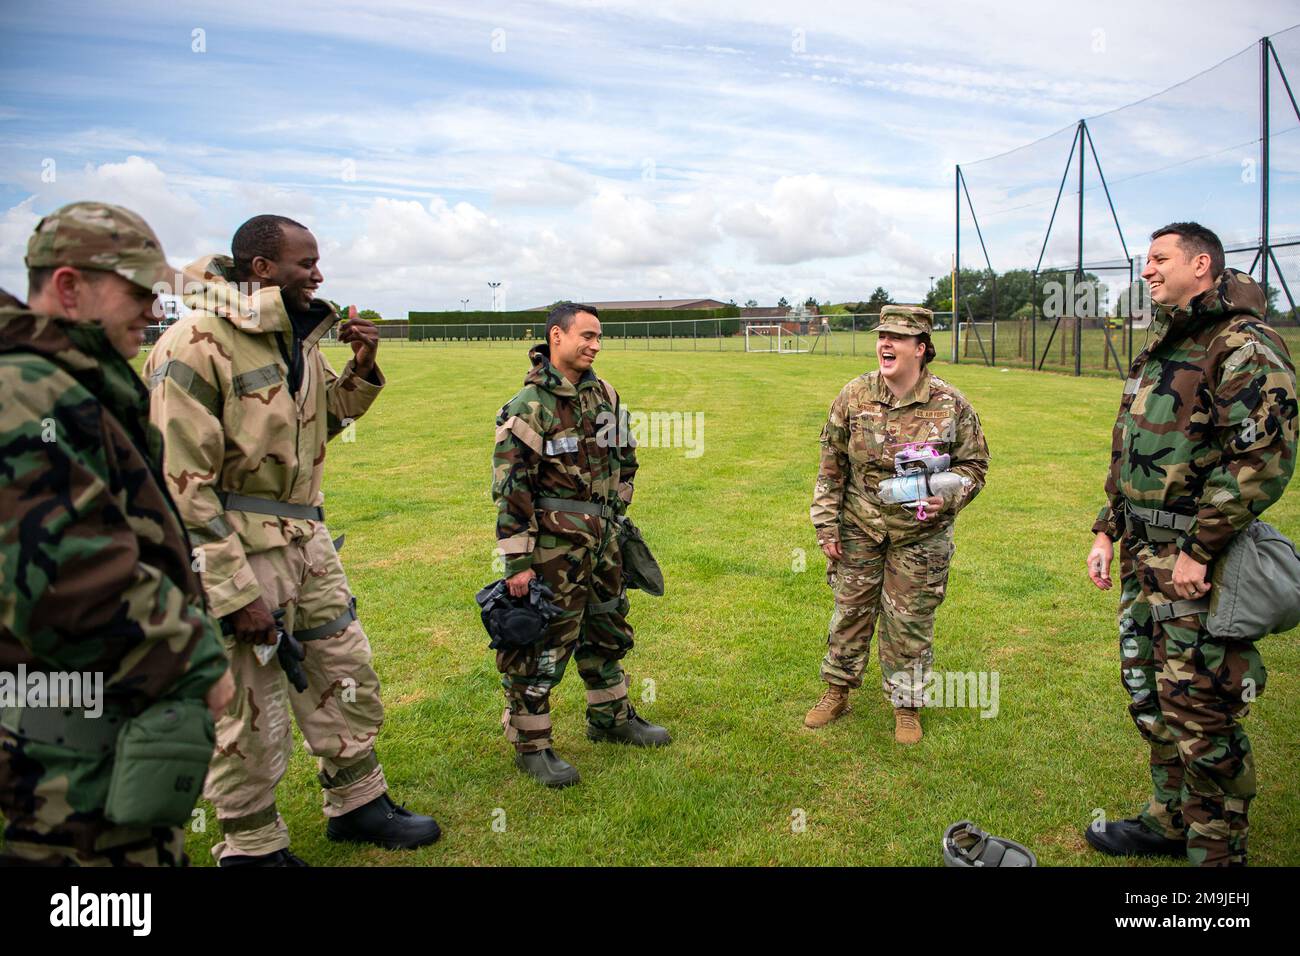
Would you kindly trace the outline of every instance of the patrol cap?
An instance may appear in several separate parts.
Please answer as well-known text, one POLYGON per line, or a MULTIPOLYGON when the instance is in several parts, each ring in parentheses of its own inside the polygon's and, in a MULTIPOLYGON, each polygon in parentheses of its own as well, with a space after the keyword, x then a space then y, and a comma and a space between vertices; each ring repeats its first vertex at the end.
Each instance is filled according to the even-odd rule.
POLYGON ((44 217, 38 224, 28 243, 25 262, 28 269, 53 268, 64 266, 114 273, 151 292, 160 284, 170 287, 178 271, 167 263, 156 234, 140 216, 122 207, 99 202, 76 202, 64 206, 44 217))
POLYGON ((932 333, 932 312, 924 307, 899 305, 886 305, 881 310, 879 323, 876 328, 877 332, 887 331, 903 335, 916 336, 932 333))

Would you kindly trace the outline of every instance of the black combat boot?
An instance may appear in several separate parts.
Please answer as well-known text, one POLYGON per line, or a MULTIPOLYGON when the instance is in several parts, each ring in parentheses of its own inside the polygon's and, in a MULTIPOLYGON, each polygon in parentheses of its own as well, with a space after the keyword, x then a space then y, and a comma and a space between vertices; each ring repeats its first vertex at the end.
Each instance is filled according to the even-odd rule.
POLYGON ((550 747, 544 750, 516 754, 515 760, 516 766, 523 770, 539 782, 550 788, 562 788, 578 783, 580 778, 577 769, 556 755, 550 747))
POLYGON ((397 805, 385 793, 374 800, 340 816, 329 818, 326 835, 330 840, 374 844, 386 849, 410 849, 433 843, 440 837, 440 828, 433 818, 415 813, 397 805))
POLYGON ((1168 838, 1147 828, 1138 817, 1116 821, 1106 821, 1099 830, 1090 825, 1084 829, 1086 841, 1095 849, 1112 856, 1168 856, 1186 859, 1187 853, 1186 841, 1168 838))
POLYGON ((285 848, 269 854, 252 856, 246 855, 224 855, 219 862, 218 866, 224 868, 247 867, 306 867, 310 865, 285 848))
POLYGON ((608 729, 595 727, 588 722, 587 729, 587 737, 594 742, 613 742, 645 747, 667 746, 671 741, 671 736, 664 727, 652 724, 637 715, 634 709, 629 706, 629 716, 627 721, 608 729))

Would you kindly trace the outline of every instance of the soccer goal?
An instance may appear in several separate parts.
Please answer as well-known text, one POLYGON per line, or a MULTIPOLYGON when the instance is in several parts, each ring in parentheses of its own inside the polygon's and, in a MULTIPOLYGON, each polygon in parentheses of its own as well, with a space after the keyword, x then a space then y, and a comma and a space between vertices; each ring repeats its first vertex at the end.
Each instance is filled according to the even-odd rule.
POLYGON ((981 358, 987 365, 990 361, 990 354, 996 333, 996 328, 994 322, 972 321, 965 321, 961 323, 962 357, 966 358, 975 357, 981 358))
POLYGON ((779 324, 765 325, 746 325, 745 334, 745 352, 775 352, 779 354, 796 354, 808 351, 798 347, 799 337, 785 330, 784 326, 779 324))

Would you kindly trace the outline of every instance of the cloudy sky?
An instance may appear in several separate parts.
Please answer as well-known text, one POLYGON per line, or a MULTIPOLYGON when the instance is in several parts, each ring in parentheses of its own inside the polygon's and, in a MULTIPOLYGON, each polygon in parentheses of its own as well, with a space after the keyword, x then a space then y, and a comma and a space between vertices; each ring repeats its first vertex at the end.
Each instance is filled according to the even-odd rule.
MULTIPOLYGON (((25 239, 40 216, 67 201, 92 197, 131 206, 151 220, 173 263, 228 249, 233 228, 252 214, 276 211, 308 223, 322 242, 323 294, 402 318, 408 309, 488 307, 488 280, 505 282, 507 308, 523 308, 556 300, 709 296, 724 300, 859 299, 881 284, 901 300, 918 299, 952 259, 954 165, 993 156, 1164 89, 1300 21, 1293 0, 1260 0, 1223 14, 1222 3, 1189 0, 1147 16, 1128 3, 827 2, 562 0, 465 4, 414 2, 71 3, 54 1, 0 10, 0 286, 22 294, 25 239)), ((1247 175, 1259 72, 1253 49, 1195 96, 1218 94, 1239 116, 1241 131, 1198 120, 1195 101, 1165 99, 1162 120, 1136 110, 1099 129, 1095 145, 1114 160, 1133 197, 1151 192, 1156 158, 1177 166, 1181 147, 1247 188, 1231 195, 1202 189, 1196 205, 1251 231, 1247 175), (1164 151, 1134 162, 1125 138, 1157 140, 1164 151), (1207 160, 1205 142, 1216 136, 1224 154, 1207 160)), ((1008 242, 1001 269, 1038 241, 1073 134, 1068 130, 1033 152, 1034 194, 1015 202, 1015 163, 973 164, 969 183, 989 211, 991 240, 1003 222, 1024 218, 1037 239, 1008 242)), ((1123 229, 1135 237, 1163 207, 1124 213, 1123 229)), ((1291 31, 1287 55, 1300 53, 1300 31, 1291 31)), ((1282 128, 1277 153, 1298 139, 1282 128)))

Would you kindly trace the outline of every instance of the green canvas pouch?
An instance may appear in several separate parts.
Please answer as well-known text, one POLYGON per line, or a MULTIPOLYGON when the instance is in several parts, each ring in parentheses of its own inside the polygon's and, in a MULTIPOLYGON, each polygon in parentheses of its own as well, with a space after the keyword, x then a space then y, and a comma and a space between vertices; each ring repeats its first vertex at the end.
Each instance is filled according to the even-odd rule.
POLYGON ((127 722, 119 731, 104 815, 113 822, 123 826, 183 826, 190 821, 192 811, 201 793, 215 745, 215 724, 206 706, 201 700, 160 700, 127 722))

